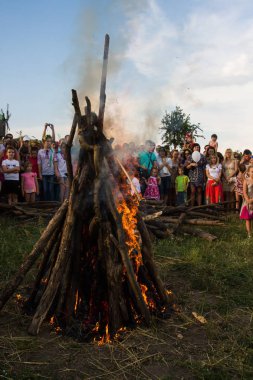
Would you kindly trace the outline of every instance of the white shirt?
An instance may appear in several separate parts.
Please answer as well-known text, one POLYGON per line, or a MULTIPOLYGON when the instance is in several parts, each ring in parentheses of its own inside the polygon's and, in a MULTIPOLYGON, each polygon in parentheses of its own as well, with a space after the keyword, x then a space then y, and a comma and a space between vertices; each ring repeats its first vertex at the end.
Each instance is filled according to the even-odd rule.
POLYGON ((66 161, 62 155, 61 153, 57 153, 56 155, 55 153, 54 161, 57 162, 58 172, 59 170, 60 177, 66 177, 67 172, 66 161))
MULTIPOLYGON (((171 176, 171 174, 168 169, 168 168, 164 166, 159 172, 160 177, 169 176, 171 176)), ((172 160, 171 158, 165 157, 166 161, 167 164, 172 168, 173 165, 172 160)), ((157 162, 159 166, 162 164, 163 164, 163 160, 159 155, 157 158, 157 162)))
POLYGON ((51 149, 40 149, 38 152, 38 156, 37 160, 39 166, 40 164, 42 168, 42 175, 54 175, 54 168, 53 161, 54 151, 51 149))
MULTIPOLYGON (((12 160, 6 159, 2 161, 2 166, 6 166, 8 170, 9 169, 12 169, 20 166, 19 161, 18 161, 14 159, 12 160)), ((19 172, 15 173, 4 173, 4 176, 5 180, 14 180, 18 181, 19 179, 19 172)))
POLYGON ((208 169, 210 176, 211 176, 215 179, 217 179, 219 176, 222 170, 222 165, 220 164, 214 166, 210 166, 209 163, 206 167, 206 169, 208 169))

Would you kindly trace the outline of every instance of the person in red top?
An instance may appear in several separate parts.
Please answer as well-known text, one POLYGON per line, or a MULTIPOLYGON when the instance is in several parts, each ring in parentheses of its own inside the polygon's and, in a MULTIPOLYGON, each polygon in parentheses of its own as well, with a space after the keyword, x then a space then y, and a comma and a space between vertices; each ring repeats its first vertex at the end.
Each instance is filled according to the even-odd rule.
POLYGON ((29 158, 29 162, 31 163, 32 167, 32 172, 37 174, 37 178, 38 176, 38 162, 37 164, 38 149, 36 147, 32 147, 31 150, 31 154, 29 158))

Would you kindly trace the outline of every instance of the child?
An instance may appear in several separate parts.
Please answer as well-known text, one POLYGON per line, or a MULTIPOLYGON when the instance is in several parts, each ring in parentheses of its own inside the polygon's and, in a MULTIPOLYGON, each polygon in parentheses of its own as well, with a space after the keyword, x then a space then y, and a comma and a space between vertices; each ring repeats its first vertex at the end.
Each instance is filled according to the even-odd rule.
POLYGON ((241 210, 240 215, 240 219, 242 219, 246 221, 246 229, 248 234, 248 238, 251 238, 251 227, 253 216, 253 167, 251 164, 247 169, 247 175, 249 175, 245 179, 243 183, 243 195, 244 199, 241 210))
POLYGON ((206 185, 206 204, 210 204, 217 203, 221 202, 223 199, 223 194, 221 182, 222 169, 222 165, 220 164, 219 163, 218 156, 213 154, 210 158, 210 162, 211 163, 206 166, 206 175, 208 179, 206 185))
POLYGON ((31 154, 29 158, 29 162, 31 163, 32 167, 32 172, 37 174, 37 178, 38 176, 38 151, 37 147, 31 147, 31 154))
POLYGON ((35 194, 39 195, 39 188, 37 178, 37 174, 33 172, 32 171, 32 165, 30 162, 26 162, 24 168, 25 172, 21 174, 21 184, 22 196, 25 197, 25 201, 30 203, 34 203, 35 201, 35 194))
POLYGON ((184 141, 183 149, 191 149, 193 148, 193 144, 196 142, 192 135, 193 134, 189 132, 187 133, 186 133, 184 141))
POLYGON ((17 198, 19 191, 19 178, 20 166, 19 161, 15 160, 14 158, 15 154, 15 150, 13 148, 9 147, 7 150, 6 155, 7 153, 7 159, 3 160, 2 163, 2 168, 4 175, 4 185, 5 191, 8 196, 8 204, 11 205, 17 203, 17 198))
POLYGON ((235 178, 235 185, 234 189, 236 201, 236 211, 239 212, 239 209, 242 197, 243 197, 243 183, 245 179, 246 166, 243 164, 239 164, 238 166, 239 172, 235 178))
POLYGON ((132 170, 129 171, 129 176, 131 180, 131 196, 136 195, 136 192, 140 197, 141 195, 141 189, 139 180, 135 175, 134 171, 132 170))
POLYGON ((144 196, 146 199, 159 200, 160 200, 160 196, 159 189, 158 185, 160 184, 160 179, 158 176, 158 169, 154 167, 151 170, 151 174, 147 182, 147 187, 145 191, 144 196))
POLYGON ((218 149, 218 145, 217 136, 216 134, 212 134, 211 136, 211 140, 209 142, 209 146, 213 147, 215 150, 216 153, 218 149))
POLYGON ((176 199, 176 201, 177 205, 181 205, 186 203, 187 201, 187 190, 189 183, 189 177, 185 175, 182 167, 179 167, 178 170, 178 175, 175 180, 176 199))

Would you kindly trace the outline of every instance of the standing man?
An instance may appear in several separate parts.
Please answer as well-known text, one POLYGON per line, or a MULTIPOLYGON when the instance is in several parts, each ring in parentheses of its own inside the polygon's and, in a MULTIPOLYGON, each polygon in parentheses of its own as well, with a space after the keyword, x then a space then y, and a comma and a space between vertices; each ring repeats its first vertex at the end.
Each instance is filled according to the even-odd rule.
POLYGON ((141 191, 143 195, 144 193, 146 188, 146 184, 145 180, 149 177, 152 167, 157 167, 157 165, 156 156, 154 152, 155 148, 155 144, 152 140, 147 140, 145 143, 145 147, 144 151, 140 152, 138 156, 139 166, 139 173, 140 177, 141 191))
POLYGON ((40 149, 38 153, 38 177, 41 181, 42 179, 43 191, 43 197, 45 201, 53 201, 54 199, 54 151, 52 148, 52 140, 51 136, 47 135, 45 138, 44 145, 44 149, 40 149))
POLYGON ((249 149, 245 149, 243 153, 242 160, 241 158, 240 164, 244 164, 246 167, 246 168, 250 165, 250 161, 251 159, 252 153, 249 149))

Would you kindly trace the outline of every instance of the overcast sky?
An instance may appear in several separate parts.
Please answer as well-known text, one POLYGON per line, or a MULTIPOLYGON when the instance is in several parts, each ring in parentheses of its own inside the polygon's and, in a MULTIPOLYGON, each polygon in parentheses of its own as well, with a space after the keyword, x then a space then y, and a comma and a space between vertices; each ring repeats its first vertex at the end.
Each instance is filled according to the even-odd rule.
POLYGON ((14 136, 21 130, 30 136, 40 137, 44 122, 55 123, 57 137, 63 136, 69 131, 73 116, 71 101, 71 88, 76 88, 80 95, 80 101, 83 107, 84 95, 89 95, 97 112, 104 38, 105 32, 110 34, 110 52, 109 56, 106 119, 108 137, 115 136, 118 141, 129 140, 142 141, 150 137, 160 143, 159 129, 164 110, 171 111, 178 105, 191 117, 192 122, 201 124, 207 139, 198 141, 204 146, 213 132, 218 134, 221 151, 228 147, 235 149, 253 148, 252 116, 253 72, 253 2, 249 0, 133 0, 123 1, 45 0, 41 1, 27 0, 1 0, 0 106, 4 108, 9 102, 11 114, 10 125, 14 136))

